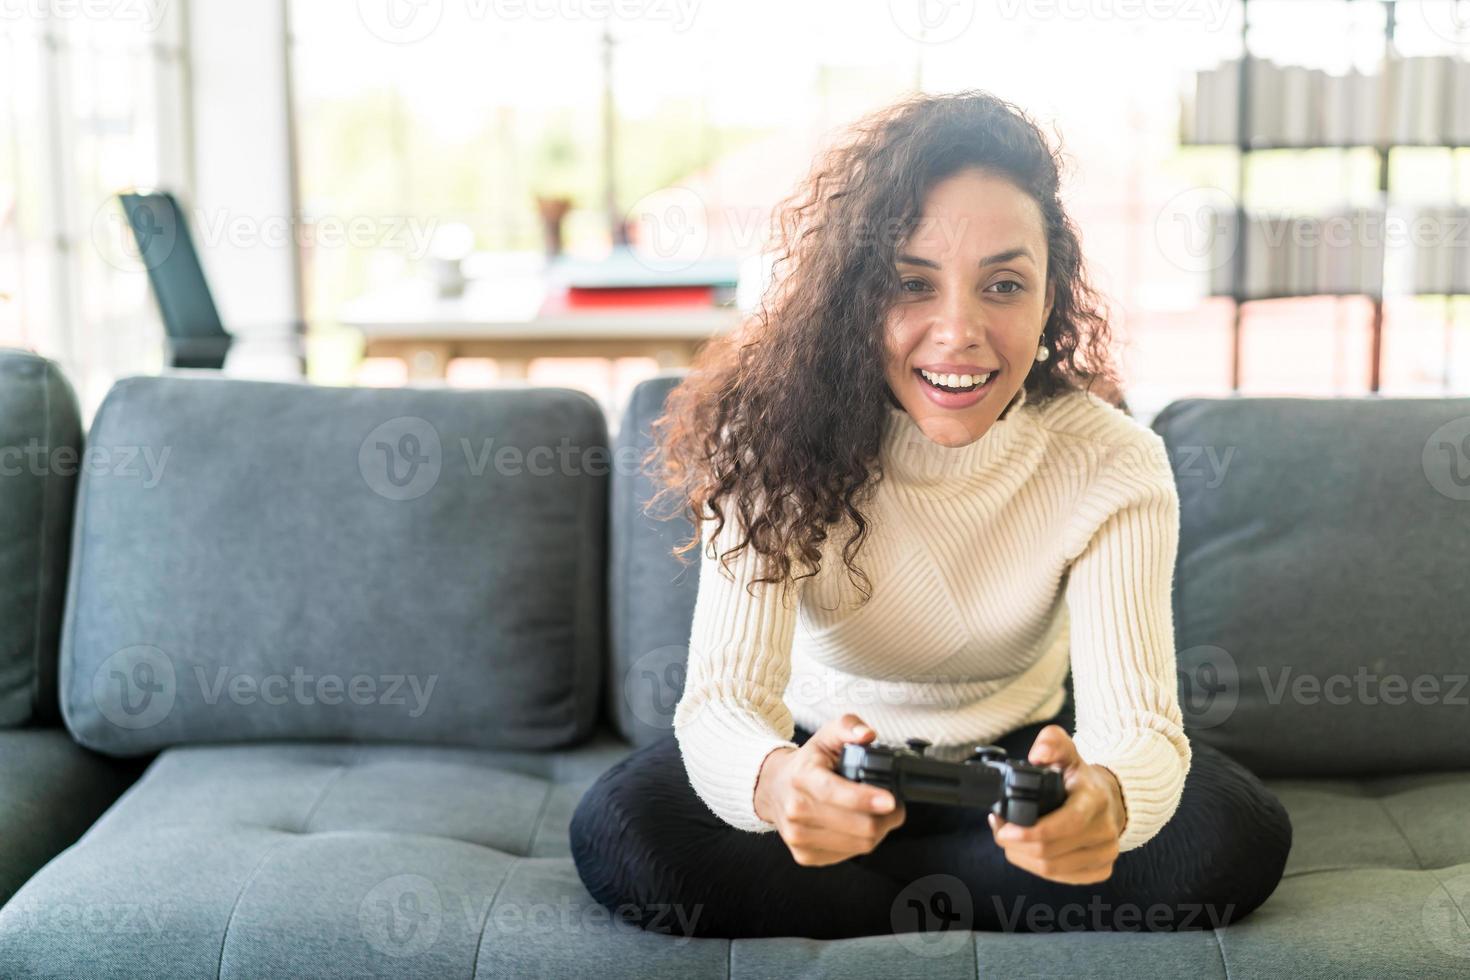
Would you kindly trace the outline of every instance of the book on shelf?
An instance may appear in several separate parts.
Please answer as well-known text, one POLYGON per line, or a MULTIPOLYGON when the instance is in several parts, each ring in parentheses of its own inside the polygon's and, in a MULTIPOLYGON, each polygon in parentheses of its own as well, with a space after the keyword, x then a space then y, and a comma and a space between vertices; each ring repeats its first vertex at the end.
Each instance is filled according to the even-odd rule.
POLYGON ((1349 142, 1356 145, 1376 145, 1384 141, 1385 126, 1384 121, 1384 102, 1380 76, 1375 73, 1365 73, 1354 70, 1345 77, 1344 85, 1349 87, 1350 110, 1349 142))
MULTIPOLYGON (((1295 296, 1364 294, 1375 295, 1381 292, 1385 254, 1384 213, 1380 208, 1344 208, 1314 216, 1247 210, 1244 232, 1238 237, 1244 252, 1240 298, 1247 300, 1295 296)), ((1210 295, 1234 295, 1236 266, 1242 261, 1242 249, 1231 247, 1237 236, 1227 233, 1236 219, 1235 212, 1222 210, 1214 213, 1212 229, 1218 229, 1211 239, 1215 247, 1207 278, 1210 295)))
MULTIPOLYGON (((1338 74, 1256 58, 1249 59, 1249 146, 1371 146, 1389 143, 1416 145, 1470 145, 1470 59, 1448 55, 1403 57, 1393 53, 1384 59, 1378 71, 1338 74)), ((1181 131, 1185 143, 1238 144, 1240 60, 1233 60, 1196 72, 1194 94, 1184 100, 1188 114, 1181 131)))
POLYGON ((1470 59, 1453 59, 1446 70, 1447 89, 1451 94, 1443 106, 1442 130, 1451 145, 1470 146, 1470 59))
POLYGON ((1284 118, 1280 93, 1278 87, 1280 72, 1274 63, 1265 59, 1252 59, 1249 63, 1249 103, 1248 136, 1252 144, 1267 144, 1281 142, 1284 118))
POLYGON ((1448 142, 1442 127, 1445 105, 1443 84, 1446 78, 1449 59, 1441 57, 1402 57, 1394 55, 1386 59, 1385 64, 1392 129, 1386 135, 1395 143, 1425 145, 1448 142))
POLYGON ((1411 240, 1410 258, 1411 270, 1409 281, 1416 294, 1470 294, 1470 205, 1419 208, 1410 218, 1411 240))

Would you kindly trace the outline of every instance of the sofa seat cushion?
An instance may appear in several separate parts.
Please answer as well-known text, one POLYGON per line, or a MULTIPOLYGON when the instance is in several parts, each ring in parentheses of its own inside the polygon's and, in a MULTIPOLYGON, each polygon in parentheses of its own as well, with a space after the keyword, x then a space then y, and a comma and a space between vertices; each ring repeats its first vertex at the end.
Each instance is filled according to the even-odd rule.
POLYGON ((74 842, 143 770, 143 760, 121 761, 102 756, 76 745, 61 727, 0 730, 0 906, 4 903, 24 882, 56 854, 74 842))
POLYGON ((626 741, 602 727, 589 742, 553 753, 400 745, 289 742, 169 748, 83 839, 40 872, 0 912, 0 976, 59 977, 214 976, 471 977, 728 977, 813 976, 967 978, 998 976, 1261 978, 1288 975, 1348 977, 1458 977, 1470 966, 1470 926, 1452 916, 1470 908, 1470 859, 1463 826, 1470 772, 1367 780, 1278 780, 1271 784, 1292 811, 1296 837, 1287 877, 1270 900, 1251 917, 1220 929, 1175 933, 970 933, 933 942, 912 934, 825 942, 793 938, 742 940, 687 939, 639 929, 598 906, 582 886, 569 854, 567 831, 575 805, 597 776, 632 749, 626 741))
POLYGON ((1265 783, 1285 804, 1293 822, 1294 840, 1285 873, 1287 877, 1343 869, 1441 870, 1470 863, 1470 771, 1421 773, 1348 779, 1265 779, 1265 783))
POLYGON ((1470 771, 1345 779, 1267 779, 1266 783, 1285 803, 1293 823, 1293 845, 1282 884, 1254 915, 1218 933, 1231 977, 1304 976, 1382 978, 1470 977, 1470 804, 1470 771))
POLYGON ((517 911, 529 917, 522 930, 538 926, 538 896, 558 888, 584 894, 569 855, 568 827, 575 805, 591 782, 632 747, 601 729, 584 744, 554 752, 335 742, 211 744, 167 749, 78 843, 30 881, 0 913, 0 976, 104 977, 400 976, 469 977, 497 956, 479 945, 492 906, 513 933, 517 911))

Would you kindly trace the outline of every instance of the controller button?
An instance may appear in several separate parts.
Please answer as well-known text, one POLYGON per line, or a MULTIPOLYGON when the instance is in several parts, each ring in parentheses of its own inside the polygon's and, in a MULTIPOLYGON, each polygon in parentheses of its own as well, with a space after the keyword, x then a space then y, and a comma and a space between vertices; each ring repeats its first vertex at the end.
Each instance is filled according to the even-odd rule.
POLYGON ((906 739, 907 746, 917 754, 923 755, 925 751, 932 743, 922 738, 914 737, 906 739))
POLYGON ((1035 791, 1039 790, 1042 784, 1042 774, 1034 772, 1025 772, 1013 770, 1007 784, 1016 789, 1035 791))
POLYGON ((1039 818, 1037 805, 1034 801, 1018 800, 1007 800, 1007 820, 1026 826, 1032 826, 1036 824, 1039 818))

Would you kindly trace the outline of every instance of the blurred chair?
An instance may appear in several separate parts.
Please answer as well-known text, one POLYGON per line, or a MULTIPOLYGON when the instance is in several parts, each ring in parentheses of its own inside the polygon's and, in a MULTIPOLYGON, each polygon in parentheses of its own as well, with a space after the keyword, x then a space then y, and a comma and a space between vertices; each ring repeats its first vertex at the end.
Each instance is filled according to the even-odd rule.
POLYGON ((225 330, 210 291, 183 212, 173 194, 163 191, 148 193, 125 193, 118 195, 148 275, 164 322, 171 368, 221 369, 233 341, 232 335, 225 330))

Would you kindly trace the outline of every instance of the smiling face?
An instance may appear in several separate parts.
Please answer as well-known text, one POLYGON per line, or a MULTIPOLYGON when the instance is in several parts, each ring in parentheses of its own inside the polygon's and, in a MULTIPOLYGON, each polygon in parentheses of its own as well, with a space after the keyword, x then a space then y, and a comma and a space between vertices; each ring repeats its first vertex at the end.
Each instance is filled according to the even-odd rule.
POLYGON ((1052 304, 1052 289, 1047 283, 1047 247, 1043 217, 1037 201, 1006 178, 973 168, 957 172, 934 185, 926 196, 922 216, 896 257, 901 290, 885 320, 885 373, 890 395, 933 441, 949 447, 962 446, 982 437, 1018 392, 1032 366, 1052 304))

